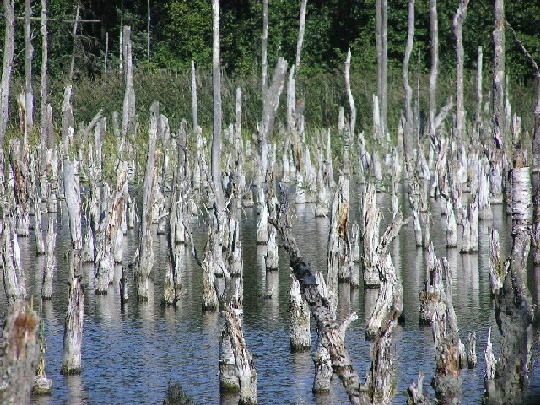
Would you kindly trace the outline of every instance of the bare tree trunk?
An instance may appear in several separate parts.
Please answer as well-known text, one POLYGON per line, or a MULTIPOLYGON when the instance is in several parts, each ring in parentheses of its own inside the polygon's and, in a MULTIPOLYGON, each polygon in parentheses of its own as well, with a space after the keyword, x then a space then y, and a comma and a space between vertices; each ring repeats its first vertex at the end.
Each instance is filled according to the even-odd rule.
POLYGON ((263 0, 262 4, 263 12, 262 36, 261 39, 261 52, 262 82, 262 95, 263 105, 266 98, 266 93, 268 85, 268 30, 269 32, 268 24, 268 0, 263 0))
POLYGON ((476 120, 478 124, 482 121, 481 118, 482 116, 483 104, 483 49, 480 45, 478 48, 477 63, 477 103, 476 120))
POLYGON ((154 238, 152 225, 153 219, 153 207, 157 185, 156 184, 156 145, 158 134, 159 104, 156 100, 150 108, 149 138, 148 145, 147 162, 143 190, 142 214, 141 223, 141 239, 138 252, 138 259, 136 272, 137 284, 137 299, 140 301, 148 301, 148 291, 149 275, 153 268, 154 264, 154 238))
MULTIPOLYGON (((82 340, 84 317, 84 290, 82 284, 82 276, 76 274, 70 282, 69 297, 67 313, 65 321, 63 343, 63 362, 61 372, 62 375, 80 374, 81 369, 82 340)), ((70 259, 73 273, 77 273, 80 265, 79 251, 72 251, 70 259)))
POLYGON ((213 87, 213 133, 211 155, 211 161, 212 179, 216 202, 215 206, 218 210, 218 218, 221 222, 221 215, 225 205, 221 175, 220 159, 221 155, 221 139, 222 117, 221 84, 220 59, 219 17, 219 0, 212 0, 213 10, 213 63, 212 67, 213 87))
POLYGON ((151 25, 151 17, 150 0, 147 0, 147 59, 150 60, 150 51, 151 35, 150 31, 151 25))
POLYGON ((295 63, 296 71, 297 73, 300 69, 301 53, 303 44, 305 28, 305 21, 307 4, 307 0, 302 0, 300 6, 300 17, 299 30, 297 40, 296 56, 295 63))
POLYGON ((351 89, 350 84, 350 68, 351 52, 349 48, 344 66, 344 73, 345 87, 349 104, 350 110, 350 116, 349 120, 350 134, 354 135, 356 119, 356 110, 354 100, 351 89))
POLYGON ((413 160, 413 150, 415 149, 414 132, 413 112, 412 107, 412 90, 409 84, 409 62, 413 47, 414 41, 414 0, 408 0, 408 23, 407 40, 403 64, 403 83, 405 95, 405 117, 403 143, 406 179, 408 179, 414 173, 413 160))
POLYGON ((48 128, 49 130, 47 115, 48 87, 48 41, 47 34, 48 36, 47 19, 47 0, 41 0, 41 18, 40 27, 42 43, 41 44, 41 66, 40 89, 40 133, 42 149, 44 151, 48 148, 52 147, 51 143, 49 139, 52 138, 52 134, 49 134, 48 128))
MULTIPOLYGON (((3 145, 9 119, 9 102, 10 88, 13 66, 15 43, 15 31, 14 0, 4 0, 5 26, 5 34, 3 58, 2 85, 0 91, 0 145, 3 145)), ((0 148, 3 152, 0 152, 0 183, 4 188, 3 173, 4 161, 3 148, 0 148)))
POLYGON ((431 52, 431 66, 430 75, 429 98, 429 115, 430 129, 429 134, 432 139, 435 139, 436 125, 435 127, 437 102, 436 97, 436 92, 438 69, 438 28, 437 5, 437 0, 430 0, 430 30, 431 52))
POLYGON ((192 118, 193 132, 195 133, 198 127, 198 117, 197 94, 197 88, 196 73, 195 64, 192 59, 191 66, 191 75, 192 105, 192 118))
POLYGON ((135 97, 133 75, 132 45, 131 40, 131 27, 125 25, 122 30, 123 46, 122 50, 125 67, 125 92, 123 104, 122 121, 122 133, 124 136, 133 134, 136 125, 135 121, 136 119, 136 112, 135 97))
POLYGON ((497 149, 504 149, 505 136, 506 132, 505 107, 505 21, 504 0, 495 0, 494 6, 495 18, 495 28, 493 32, 494 50, 494 57, 493 96, 493 115, 494 123, 493 138, 497 149))
POLYGON ((40 320, 35 312, 27 305, 18 300, 14 305, 10 306, 3 327, 0 348, 0 379, 2 386, 0 393, 0 403, 17 405, 30 403, 30 396, 38 363, 39 353, 37 330, 40 320))
POLYGON ((456 39, 456 139, 458 144, 461 144, 463 140, 463 134, 465 122, 465 114, 463 96, 463 73, 464 61, 463 38, 463 24, 467 14, 467 8, 469 0, 460 0, 458 9, 453 18, 453 28, 456 39))
POLYGON ((252 356, 247 347, 242 328, 240 317, 235 309, 228 308, 224 313, 225 319, 225 325, 222 331, 220 342, 220 388, 222 392, 239 392, 240 396, 239 401, 240 404, 257 404, 257 373, 254 365, 252 356))
POLYGON ((80 11, 81 5, 79 0, 77 6, 75 17, 75 21, 73 27, 72 33, 73 39, 73 49, 71 57, 71 61, 69 75, 69 83, 73 83, 74 78, 75 64, 75 55, 77 51, 77 47, 78 43, 77 36, 78 26, 80 18, 80 11))
POLYGON ((377 4, 380 8, 380 21, 377 25, 377 31, 379 32, 380 40, 380 53, 378 52, 378 69, 379 73, 378 78, 378 91, 377 93, 379 101, 380 113, 380 142, 386 142, 387 132, 387 62, 387 13, 388 9, 387 0, 378 0, 377 4))
POLYGON ((34 50, 32 43, 31 21, 32 13, 31 0, 25 0, 25 25, 24 29, 25 47, 25 95, 26 127, 29 128, 33 127, 34 123, 34 97, 32 81, 33 81, 32 72, 32 65, 34 50))

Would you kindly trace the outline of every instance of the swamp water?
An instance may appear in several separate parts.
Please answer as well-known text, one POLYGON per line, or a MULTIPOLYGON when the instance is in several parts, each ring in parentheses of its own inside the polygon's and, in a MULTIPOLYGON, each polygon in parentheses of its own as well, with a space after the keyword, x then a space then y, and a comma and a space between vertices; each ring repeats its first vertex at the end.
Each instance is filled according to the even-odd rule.
MULTIPOLYGON (((58 215, 57 268, 54 276, 53 299, 43 304, 42 312, 46 338, 46 373, 53 381, 52 397, 33 398, 33 404, 157 404, 163 402, 169 381, 180 383, 186 393, 198 404, 215 404, 220 402, 218 374, 218 349, 223 320, 217 313, 202 313, 202 271, 192 258, 190 248, 184 248, 185 269, 182 274, 182 296, 177 308, 161 307, 167 250, 166 236, 160 235, 156 243, 156 262, 153 272, 149 303, 137 304, 130 276, 130 298, 122 310, 117 286, 121 275, 121 265, 116 268, 115 283, 104 297, 94 295, 93 265, 85 265, 83 272, 85 284, 85 312, 81 376, 61 376, 63 323, 67 306, 69 233, 66 211, 58 215)), ((314 374, 312 353, 290 354, 288 305, 289 283, 288 255, 280 248, 280 272, 266 273, 263 258, 266 248, 256 245, 256 209, 248 208, 242 212, 242 233, 244 273, 244 333, 249 349, 253 354, 258 375, 258 399, 260 404, 347 404, 348 400, 339 379, 334 377, 332 394, 316 397, 311 391, 314 374), (268 285, 273 289, 274 299, 264 299, 268 285)), ((453 303, 457 316, 461 340, 466 343, 468 331, 476 331, 478 364, 476 369, 462 371, 462 404, 480 404, 483 391, 484 352, 489 326, 497 357, 499 335, 490 298, 489 281, 489 233, 492 226, 500 231, 503 257, 508 253, 511 242, 510 223, 502 205, 493 205, 494 221, 480 221, 478 254, 460 254, 458 249, 445 249, 444 220, 434 203, 432 237, 437 257, 446 256, 453 271, 453 303)), ((405 324, 397 327, 394 339, 396 392, 394 404, 406 403, 406 387, 423 371, 425 375, 424 387, 434 396, 429 384, 435 370, 432 328, 418 326, 419 291, 424 281, 426 251, 416 246, 411 222, 403 227, 390 249, 398 275, 403 283, 405 324)), ((351 324, 346 334, 346 344, 356 369, 362 380, 369 368, 369 343, 364 340, 364 325, 377 296, 377 290, 351 290, 348 284, 340 284, 338 313, 340 318, 355 310, 360 318, 351 324)), ((295 205, 294 234, 301 251, 315 269, 325 269, 328 219, 314 217, 314 204, 295 205)), ((19 238, 29 293, 39 298, 44 256, 35 257, 34 237, 19 238)), ((533 368, 528 392, 531 403, 540 403, 540 375, 534 360, 538 358, 538 327, 533 332, 533 368)), ((528 285, 536 305, 540 296, 540 269, 530 268, 528 285)), ((202 256, 207 230, 203 222, 192 223, 196 247, 202 256)), ((124 259, 125 265, 132 260, 137 238, 136 231, 130 229, 124 259)), ((385 220, 390 216, 390 195, 379 193, 377 197, 385 220)), ((351 223, 359 220, 360 205, 355 201, 351 208, 351 223)), ((5 312, 5 295, 2 288, 0 295, 1 309, 5 312)), ((352 201, 357 190, 351 186, 352 201)), ((401 207, 407 206, 402 194, 401 207)), ((317 336, 313 330, 312 347, 317 336)), ((387 224, 383 221, 381 233, 387 224)), ((235 400, 223 400, 232 404, 235 400)))

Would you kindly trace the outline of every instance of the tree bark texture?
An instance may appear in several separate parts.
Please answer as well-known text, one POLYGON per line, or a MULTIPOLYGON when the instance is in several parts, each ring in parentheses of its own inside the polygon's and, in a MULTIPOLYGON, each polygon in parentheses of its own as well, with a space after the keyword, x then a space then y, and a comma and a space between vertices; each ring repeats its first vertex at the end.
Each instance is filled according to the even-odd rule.
POLYGON ((493 137, 496 149, 504 149, 506 129, 505 108, 505 19, 504 0, 495 0, 494 4, 495 24, 495 28, 493 32, 494 52, 494 59, 493 68, 494 72, 493 81, 493 118, 494 124, 493 133, 493 137))
MULTIPOLYGON (((84 317, 84 290, 82 284, 82 277, 76 274, 72 279, 70 285, 68 305, 64 328, 63 347, 63 362, 61 372, 62 375, 80 374, 81 370, 82 340, 84 317)), ((80 257, 78 252, 72 251, 71 263, 74 273, 78 273, 77 269, 80 265, 80 257)))
POLYGON ((25 49, 25 113, 25 120, 26 128, 32 128, 34 124, 34 99, 32 69, 32 65, 34 50, 32 43, 31 21, 32 13, 31 0, 25 0, 25 25, 24 29, 25 49))
POLYGON ((139 247, 139 253, 136 272, 137 278, 137 299, 141 301, 148 301, 148 277, 152 270, 154 265, 154 233, 152 225, 153 221, 153 208, 157 185, 157 175, 156 154, 157 156, 156 146, 158 135, 159 104, 156 100, 150 108, 150 117, 147 162, 143 187, 142 217, 141 220, 141 239, 139 247))
POLYGON ((40 320, 36 313, 26 304, 21 301, 16 301, 8 310, 6 318, 3 325, 2 338, 0 345, 0 403, 17 405, 29 403, 39 356, 39 346, 37 334, 37 330, 40 320))
MULTIPOLYGON (((9 98, 15 48, 15 25, 14 4, 14 0, 3 0, 4 7, 5 23, 3 60, 2 83, 0 91, 0 145, 3 145, 9 119, 9 98)), ((3 158, 0 162, 0 167, 3 167, 3 158)))
POLYGON ((464 61, 463 38, 463 24, 467 15, 467 8, 469 0, 460 0, 458 9, 453 18, 453 29, 456 40, 456 139, 459 145, 463 141, 465 120, 465 113, 463 97, 463 75, 464 61))

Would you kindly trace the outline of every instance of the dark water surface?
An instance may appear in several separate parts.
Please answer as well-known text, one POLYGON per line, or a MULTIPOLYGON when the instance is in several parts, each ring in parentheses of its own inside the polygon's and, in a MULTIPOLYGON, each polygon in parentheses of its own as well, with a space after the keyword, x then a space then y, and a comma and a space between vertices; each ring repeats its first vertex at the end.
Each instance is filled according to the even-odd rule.
MULTIPOLYGON (((159 236, 149 304, 137 304, 132 287, 128 306, 122 311, 116 286, 122 270, 117 266, 115 284, 106 296, 94 296, 92 265, 84 267, 86 289, 82 371, 80 376, 61 377, 63 324, 67 305, 67 253, 69 245, 69 233, 66 214, 60 214, 57 253, 58 268, 55 274, 53 301, 43 304, 47 345, 46 368, 48 377, 53 379, 53 396, 33 399, 34 404, 155 404, 163 402, 168 381, 177 381, 198 404, 215 404, 220 402, 218 379, 218 343, 223 321, 217 313, 203 314, 201 310, 202 272, 185 248, 185 270, 182 275, 183 295, 178 308, 164 308, 160 306, 167 248, 165 236, 159 236)), ((245 209, 242 215, 243 225, 242 232, 244 255, 244 333, 258 372, 258 399, 261 404, 340 404, 349 402, 336 376, 332 395, 316 398, 311 391, 314 372, 311 353, 290 355, 289 350, 288 288, 289 284, 288 256, 280 250, 280 272, 265 274, 263 258, 265 248, 255 244, 256 216, 254 209, 245 209), (273 300, 264 300, 267 282, 279 292, 273 300)), ((444 220, 434 203, 432 235, 438 257, 446 256, 453 270, 453 299, 462 341, 466 342, 468 331, 477 331, 478 368, 462 372, 463 390, 462 403, 471 404, 480 403, 483 391, 484 351, 489 325, 493 331, 494 350, 497 357, 499 336, 489 295, 489 233, 492 226, 500 230, 503 255, 510 250, 509 220, 500 205, 493 207, 494 221, 481 221, 479 254, 460 254, 458 249, 445 249, 444 220)), ((411 223, 405 225, 390 250, 400 278, 403 282, 405 326, 398 326, 395 336, 396 393, 394 403, 406 403, 406 388, 417 376, 420 369, 425 373, 425 387, 432 393, 428 385, 435 368, 431 328, 418 326, 418 292, 424 280, 425 252, 416 247, 411 223)), ((347 284, 340 284, 339 316, 356 310, 360 318, 348 328, 346 343, 358 374, 363 378, 369 367, 369 343, 364 340, 365 308, 375 301, 377 291, 351 290, 347 284)), ((314 205, 296 205, 295 232, 302 254, 310 260, 314 268, 325 271, 328 219, 314 218, 314 205)), ((39 298, 44 257, 35 258, 33 237, 19 239, 28 284, 32 293, 39 298)), ((531 268, 529 274, 531 292, 537 304, 539 295, 540 273, 531 268)), ((206 235, 204 224, 193 223, 198 250, 202 253, 206 235)), ((539 367, 533 366, 530 393, 540 392, 539 367)), ((388 194, 377 194, 384 217, 390 217, 388 194)), ((130 243, 125 253, 125 263, 131 261, 137 234, 129 232, 130 243)), ((351 207, 352 221, 358 221, 360 209, 358 202, 351 207)), ((533 360, 538 358, 538 335, 535 329, 533 360)), ((5 296, 2 288, 0 303, 5 310, 5 296)))

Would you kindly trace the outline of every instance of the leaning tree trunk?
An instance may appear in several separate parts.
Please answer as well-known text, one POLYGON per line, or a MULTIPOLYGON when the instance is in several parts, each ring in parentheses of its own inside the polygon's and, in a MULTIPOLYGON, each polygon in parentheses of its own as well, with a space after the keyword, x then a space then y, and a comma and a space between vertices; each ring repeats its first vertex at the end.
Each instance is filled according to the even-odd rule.
POLYGON ((30 403, 30 396, 34 381, 39 355, 39 345, 37 331, 40 320, 36 313, 25 303, 18 301, 9 307, 7 315, 3 325, 2 336, 0 347, 0 381, 2 388, 0 392, 0 403, 13 405, 30 403))

